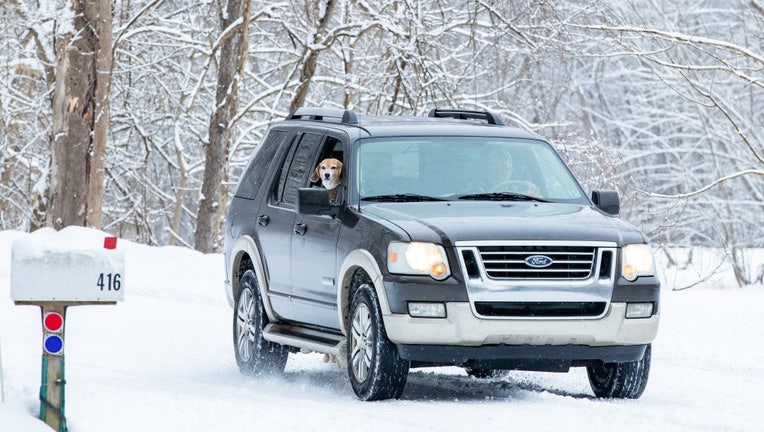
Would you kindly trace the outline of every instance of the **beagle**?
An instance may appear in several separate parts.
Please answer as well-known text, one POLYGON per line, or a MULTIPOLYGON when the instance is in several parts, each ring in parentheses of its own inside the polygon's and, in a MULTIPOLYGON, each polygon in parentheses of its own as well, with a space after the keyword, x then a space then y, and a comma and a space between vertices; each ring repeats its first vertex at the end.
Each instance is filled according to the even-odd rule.
POLYGON ((323 187, 329 190, 330 198, 331 200, 335 200, 337 195, 337 188, 342 180, 342 174, 343 164, 340 160, 333 158, 328 158, 321 161, 315 169, 310 178, 311 183, 320 181, 323 187))

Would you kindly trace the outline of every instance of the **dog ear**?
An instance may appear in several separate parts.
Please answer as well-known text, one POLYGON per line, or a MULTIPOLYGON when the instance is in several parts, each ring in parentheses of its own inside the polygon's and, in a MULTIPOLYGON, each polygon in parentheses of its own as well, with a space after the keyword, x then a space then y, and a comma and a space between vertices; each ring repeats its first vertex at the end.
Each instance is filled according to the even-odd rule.
POLYGON ((319 181, 320 177, 319 168, 320 170, 320 163, 319 166, 317 166, 311 175, 309 180, 314 183, 319 181))
POLYGON ((342 175, 344 164, 340 161, 338 159, 337 164, 338 164, 337 177, 337 182, 338 182, 342 179, 342 175))

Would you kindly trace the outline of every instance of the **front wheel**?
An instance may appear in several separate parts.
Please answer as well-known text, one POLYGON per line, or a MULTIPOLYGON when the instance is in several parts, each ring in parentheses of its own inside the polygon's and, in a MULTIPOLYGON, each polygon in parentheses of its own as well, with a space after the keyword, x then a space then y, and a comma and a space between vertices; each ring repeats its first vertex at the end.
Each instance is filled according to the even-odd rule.
POLYGON ((348 324, 347 355, 348 370, 352 388, 359 399, 366 401, 399 398, 403 392, 406 383, 409 367, 409 362, 400 358, 396 346, 387 338, 382 319, 381 311, 375 291, 368 283, 359 287, 353 296, 348 324))
POLYGON ((592 390, 597 397, 606 398, 638 399, 644 391, 648 380, 651 360, 651 345, 648 344, 642 359, 634 362, 612 363, 605 363, 595 366, 587 366, 587 373, 592 390))
POLYGON ((268 319, 259 292, 257 280, 254 271, 250 269, 245 272, 240 279, 239 288, 234 307, 233 326, 233 338, 236 361, 241 372, 250 375, 259 375, 283 372, 288 358, 288 350, 282 345, 267 341, 263 337, 263 330, 268 323, 268 319))

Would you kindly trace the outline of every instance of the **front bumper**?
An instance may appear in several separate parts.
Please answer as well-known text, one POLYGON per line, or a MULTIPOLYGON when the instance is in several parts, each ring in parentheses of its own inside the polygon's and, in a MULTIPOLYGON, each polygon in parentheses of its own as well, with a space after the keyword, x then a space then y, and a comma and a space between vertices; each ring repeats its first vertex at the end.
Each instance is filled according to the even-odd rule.
POLYGON ((475 347, 497 345, 507 345, 556 346, 577 345, 593 347, 644 345, 653 341, 657 333, 660 315, 654 315, 648 318, 632 319, 625 319, 626 303, 612 303, 604 316, 597 319, 481 319, 474 315, 468 302, 447 302, 446 307, 446 318, 415 318, 405 314, 390 314, 383 317, 388 338, 393 342, 400 345, 434 345, 475 347))
POLYGON ((581 366, 604 362, 632 362, 642 359, 647 345, 610 346, 594 347, 582 345, 490 345, 477 347, 467 346, 421 345, 402 345, 397 346, 400 357, 409 361, 436 364, 448 364, 476 368, 533 370, 566 372, 572 366, 581 366))

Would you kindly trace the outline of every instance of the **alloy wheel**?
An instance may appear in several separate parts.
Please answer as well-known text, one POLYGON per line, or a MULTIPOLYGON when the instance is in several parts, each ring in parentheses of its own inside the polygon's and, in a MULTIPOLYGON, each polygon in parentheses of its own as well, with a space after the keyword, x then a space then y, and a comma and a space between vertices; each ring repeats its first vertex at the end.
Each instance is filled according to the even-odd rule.
POLYGON ((255 305, 254 297, 249 289, 243 289, 240 294, 237 312, 237 318, 236 331, 237 339, 236 346, 241 360, 247 362, 252 358, 253 352, 253 348, 255 341, 254 321, 255 305))
POLYGON ((368 377, 372 362, 373 350, 373 329, 371 315, 368 308, 365 304, 361 304, 356 310, 352 323, 351 335, 352 339, 352 353, 351 357, 352 363, 352 371, 358 382, 365 382, 368 377))

